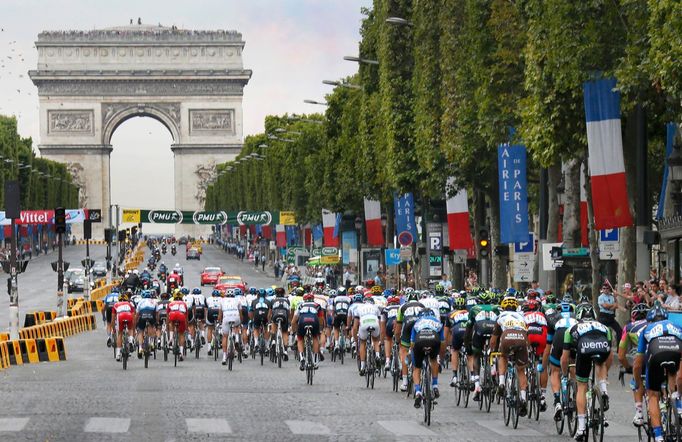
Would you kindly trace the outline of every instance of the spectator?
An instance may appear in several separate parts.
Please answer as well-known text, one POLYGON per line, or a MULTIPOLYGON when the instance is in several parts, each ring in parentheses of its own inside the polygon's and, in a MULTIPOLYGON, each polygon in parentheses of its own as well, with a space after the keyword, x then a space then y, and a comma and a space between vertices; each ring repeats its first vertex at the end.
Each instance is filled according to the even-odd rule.
POLYGON ((267 258, 266 257, 264 253, 261 257, 261 264, 263 273, 265 271, 265 267, 267 258))
POLYGON ((346 268, 343 274, 343 284, 346 288, 350 288, 353 282, 353 276, 350 267, 346 267, 346 268))
POLYGON ((679 310, 680 308, 679 290, 679 286, 675 285, 671 285, 667 287, 667 295, 664 303, 664 307, 670 310, 679 310))
POLYGON ((452 289, 452 284, 448 277, 448 275, 444 273, 442 276, 442 281, 439 283, 443 286, 446 291, 448 291, 452 289))
POLYGON ((620 325, 615 318, 615 312, 618 307, 614 296, 612 293, 611 285, 608 283, 603 284, 601 292, 598 298, 599 312, 598 321, 604 325, 613 329, 614 333, 614 337, 616 340, 621 336, 622 330, 620 325))
POLYGON ((632 292, 632 287, 630 283, 625 283, 622 288, 622 292, 620 292, 616 291, 615 294, 627 300, 626 306, 627 305, 629 309, 630 307, 631 309, 633 303, 634 295, 632 292))

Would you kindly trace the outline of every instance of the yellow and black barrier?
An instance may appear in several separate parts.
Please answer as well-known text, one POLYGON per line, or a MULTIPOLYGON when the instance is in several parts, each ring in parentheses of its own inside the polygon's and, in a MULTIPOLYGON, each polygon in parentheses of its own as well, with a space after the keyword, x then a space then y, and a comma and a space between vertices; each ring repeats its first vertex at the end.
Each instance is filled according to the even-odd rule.
POLYGON ((61 336, 64 337, 71 336, 75 334, 96 329, 96 322, 95 315, 91 313, 89 314, 74 316, 57 320, 43 324, 30 327, 22 328, 19 333, 21 339, 37 339, 61 336))
POLYGON ((28 327, 45 323, 54 320, 57 316, 57 311, 39 311, 37 312, 26 313, 24 323, 24 327, 28 327))
MULTIPOLYGON (((90 245, 103 245, 107 244, 105 240, 94 240, 93 239, 89 240, 89 242, 90 245)), ((78 240, 77 239, 76 244, 81 245, 86 245, 86 240, 78 240)))
POLYGON ((10 366, 9 351, 9 346, 8 341, 2 341, 4 342, 0 342, 0 369, 2 369, 6 368, 10 366))
POLYGON ((10 336, 11 335, 7 332, 3 332, 1 333, 0 334, 0 342, 8 341, 10 336))
POLYGON ((6 368, 12 365, 17 365, 32 364, 42 362, 56 362, 66 360, 66 351, 64 339, 61 335, 52 337, 33 339, 23 339, 0 342, 0 369, 6 368))

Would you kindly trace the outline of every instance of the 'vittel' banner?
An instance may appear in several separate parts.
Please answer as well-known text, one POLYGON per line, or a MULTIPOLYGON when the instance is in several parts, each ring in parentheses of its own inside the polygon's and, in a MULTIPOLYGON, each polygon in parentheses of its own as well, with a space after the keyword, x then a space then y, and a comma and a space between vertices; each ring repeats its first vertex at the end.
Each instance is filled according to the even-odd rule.
MULTIPOLYGON (((16 220, 16 224, 21 225, 50 224, 54 224, 54 210, 32 210, 30 211, 21 211, 20 218, 16 220)), ((66 209, 66 223, 82 223, 86 218, 86 213, 87 209, 66 209)), ((0 225, 11 225, 11 219, 7 218, 4 211, 0 211, 0 225)))
POLYGON ((501 243, 506 244, 526 241, 528 236, 528 212, 526 166, 526 147, 522 145, 515 145, 503 144, 498 147, 499 192, 500 210, 500 229, 501 243))

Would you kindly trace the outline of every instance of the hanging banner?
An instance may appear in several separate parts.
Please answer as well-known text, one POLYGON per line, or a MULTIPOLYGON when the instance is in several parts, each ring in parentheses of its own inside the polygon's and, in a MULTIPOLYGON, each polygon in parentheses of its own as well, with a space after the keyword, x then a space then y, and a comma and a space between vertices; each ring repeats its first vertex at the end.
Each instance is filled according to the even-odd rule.
POLYGON ((86 209, 86 219, 91 222, 96 223, 100 223, 102 220, 102 214, 100 209, 86 209))
POLYGON ((243 225, 270 224, 272 220, 272 214, 267 211, 254 212, 246 211, 241 211, 237 213, 236 220, 239 225, 243 225))
POLYGON ((178 224, 182 223, 183 219, 183 215, 181 211, 177 210, 141 210, 141 222, 145 223, 164 224, 178 224))
POLYGON ((526 148, 522 145, 515 145, 503 144, 498 147, 499 192, 500 208, 500 228, 501 244, 507 244, 526 241, 528 234, 528 211, 526 169, 526 148))
POLYGON ((394 206, 396 230, 398 241, 402 246, 409 246, 417 240, 417 230, 414 215, 414 201, 412 193, 407 193, 400 196, 394 194, 394 206))
POLYGON ((348 265, 352 263, 357 263, 357 237, 355 231, 343 231, 342 234, 342 261, 344 265, 348 265))
POLYGON ((662 186, 659 196, 659 201, 655 219, 660 220, 664 218, 664 213, 669 170, 667 159, 672 153, 675 134, 678 129, 677 123, 670 122, 666 124, 666 136, 665 157, 662 186))
MULTIPOLYGON (((54 224, 54 210, 32 210, 28 211, 20 211, 20 218, 16 220, 16 225, 47 224, 54 224)), ((66 223, 82 223, 85 219, 85 209, 65 209, 66 223)), ((11 219, 7 218, 4 211, 0 211, 0 225, 11 225, 11 219)))
POLYGON ((296 225, 296 221, 295 212, 291 211, 280 211, 279 214, 280 219, 279 224, 286 225, 296 225))
POLYGON ((394 265, 399 265, 401 261, 400 253, 400 249, 396 249, 390 248, 389 249, 385 249, 385 262, 387 266, 394 265))
MULTIPOLYGON (((222 211, 215 212, 213 211, 197 211, 193 212, 192 219, 193 224, 208 225, 214 225, 216 224, 223 225, 227 223, 228 216, 226 212, 222 211)), ((183 221, 184 224, 184 218, 183 221)))

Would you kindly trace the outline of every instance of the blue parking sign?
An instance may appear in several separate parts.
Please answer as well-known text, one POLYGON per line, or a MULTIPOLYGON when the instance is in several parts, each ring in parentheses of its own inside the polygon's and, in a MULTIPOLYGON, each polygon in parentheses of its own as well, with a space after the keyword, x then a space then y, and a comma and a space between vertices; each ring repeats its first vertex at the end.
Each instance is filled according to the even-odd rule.
POLYGON ((611 229, 608 229, 600 230, 600 241, 605 242, 615 242, 619 241, 619 229, 615 228, 611 229))
POLYGON ((524 242, 518 242, 514 243, 514 253, 534 253, 534 236, 532 232, 529 232, 528 236, 528 240, 524 242))

